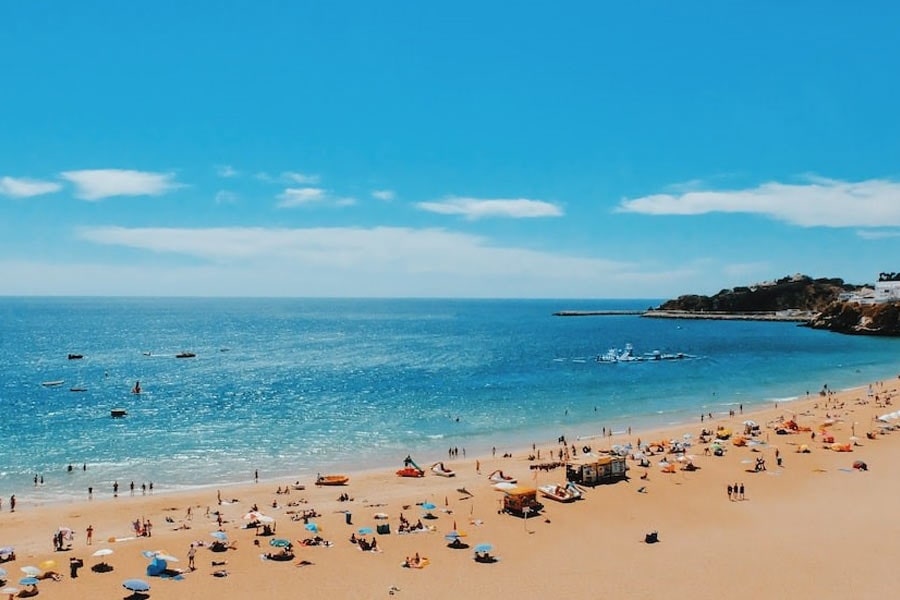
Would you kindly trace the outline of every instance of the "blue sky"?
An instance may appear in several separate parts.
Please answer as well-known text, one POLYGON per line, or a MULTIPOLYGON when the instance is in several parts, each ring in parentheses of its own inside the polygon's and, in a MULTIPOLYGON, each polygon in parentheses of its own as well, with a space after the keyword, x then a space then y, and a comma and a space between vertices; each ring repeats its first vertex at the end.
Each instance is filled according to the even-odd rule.
POLYGON ((871 2, 861 11, 841 2, 266 2, 0 2, 0 295, 138 295, 432 297, 665 298, 763 281, 799 272, 863 283, 900 268, 900 120, 900 42, 897 3, 871 2))

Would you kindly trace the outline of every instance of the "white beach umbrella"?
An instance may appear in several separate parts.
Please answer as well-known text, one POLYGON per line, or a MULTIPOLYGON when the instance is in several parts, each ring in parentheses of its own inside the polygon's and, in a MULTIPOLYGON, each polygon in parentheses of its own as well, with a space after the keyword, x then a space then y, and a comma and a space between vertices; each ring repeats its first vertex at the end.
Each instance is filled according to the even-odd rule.
POLYGON ((107 548, 102 548, 97 550, 91 555, 94 557, 101 557, 110 555, 114 553, 113 549, 107 548))

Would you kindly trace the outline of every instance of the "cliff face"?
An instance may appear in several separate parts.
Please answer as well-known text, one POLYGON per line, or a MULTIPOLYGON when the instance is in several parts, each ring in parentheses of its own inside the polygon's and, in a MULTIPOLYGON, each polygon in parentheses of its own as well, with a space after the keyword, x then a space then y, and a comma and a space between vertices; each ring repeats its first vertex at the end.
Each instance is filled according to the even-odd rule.
POLYGON ((808 323, 809 327, 850 334, 878 335, 889 336, 900 336, 900 303, 887 303, 867 305, 861 305, 857 303, 835 302, 827 307, 816 317, 808 323))
POLYGON ((856 290, 857 286, 847 285, 840 279, 814 279, 804 276, 796 276, 777 280, 774 284, 747 287, 738 287, 728 290, 723 290, 713 296, 685 295, 663 303, 658 309, 667 310, 741 313, 744 312, 767 312, 793 309, 797 310, 819 312, 838 300, 839 296, 842 292, 856 290))

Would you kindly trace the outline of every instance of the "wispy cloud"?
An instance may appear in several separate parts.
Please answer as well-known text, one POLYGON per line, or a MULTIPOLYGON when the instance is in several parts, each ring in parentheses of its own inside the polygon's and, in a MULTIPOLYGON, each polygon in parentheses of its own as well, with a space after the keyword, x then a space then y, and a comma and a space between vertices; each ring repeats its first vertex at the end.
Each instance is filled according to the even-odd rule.
POLYGON ((228 190, 220 190, 216 192, 214 199, 217 204, 232 204, 238 201, 239 197, 236 193, 228 190))
POLYGON ((332 195, 326 190, 322 188, 312 187, 305 187, 303 188, 287 188, 280 194, 277 197, 279 201, 276 205, 280 208, 291 208, 316 204, 342 207, 349 206, 356 204, 356 199, 351 197, 337 197, 332 195))
POLYGON ((376 190, 372 191, 371 196, 379 200, 386 201, 391 201, 395 199, 396 195, 394 191, 388 189, 376 190))
POLYGON ((307 205, 324 201, 326 197, 325 190, 319 188, 308 187, 304 188, 286 188, 278 197, 279 200, 278 207, 284 208, 288 208, 307 205))
POLYGON ((238 286, 237 295, 251 288, 256 294, 307 295, 314 289, 316 295, 357 295, 478 296, 533 297, 537 289, 552 290, 560 297, 592 297, 601 292, 610 295, 656 285, 667 278, 681 276, 677 269, 643 273, 638 265, 594 257, 572 256, 515 247, 496 247, 487 238, 439 229, 416 229, 395 227, 278 229, 237 227, 200 229, 99 227, 78 229, 79 239, 99 244, 191 257, 230 275, 232 281, 260 280, 259 287, 238 286), (285 281, 282 273, 287 269, 296 274, 296 285, 285 281))
POLYGON ((23 198, 53 193, 60 190, 62 186, 57 182, 39 180, 24 178, 16 178, 5 176, 0 179, 0 195, 3 195, 16 198, 23 198))
POLYGON ((470 220, 495 217, 506 218, 525 218, 558 217, 564 214, 559 206, 545 201, 526 199, 482 199, 466 197, 450 197, 444 200, 432 202, 423 202, 416 204, 420 209, 440 214, 453 215, 460 215, 470 220))
POLYGON ((317 185, 320 181, 320 177, 317 175, 290 171, 286 172, 283 172, 280 177, 282 181, 289 183, 304 185, 317 185))
POLYGON ((174 173, 164 173, 117 169, 97 169, 95 170, 86 170, 68 171, 61 173, 61 177, 72 183, 76 186, 76 198, 92 201, 117 196, 155 196, 163 194, 184 186, 176 181, 174 173))
POLYGON ((623 200, 616 211, 654 215, 700 215, 714 212, 756 214, 803 227, 873 227, 900 226, 900 183, 888 180, 876 179, 852 182, 807 176, 805 182, 797 184, 770 182, 749 189, 728 190, 687 191, 681 194, 659 194, 623 200))
POLYGON ((230 165, 218 165, 216 168, 217 176, 224 178, 232 178, 236 177, 242 173, 230 165))

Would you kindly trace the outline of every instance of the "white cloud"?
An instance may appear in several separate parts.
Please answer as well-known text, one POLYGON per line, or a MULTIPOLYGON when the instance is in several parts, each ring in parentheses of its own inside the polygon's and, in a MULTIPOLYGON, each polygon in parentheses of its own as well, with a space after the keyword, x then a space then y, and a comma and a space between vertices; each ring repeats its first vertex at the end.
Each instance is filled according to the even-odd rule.
POLYGON ((237 202, 239 198, 237 194, 231 191, 225 190, 219 190, 216 194, 214 199, 217 204, 232 204, 237 202))
POLYGON ((279 229, 237 227, 201 229, 99 227, 78 229, 79 239, 98 244, 142 250, 161 256, 141 262, 141 269, 151 268, 156 260, 169 266, 184 257, 204 274, 182 278, 177 294, 245 295, 249 289, 256 295, 374 296, 515 297, 613 297, 640 292, 665 281, 675 282, 684 274, 673 268, 641 273, 638 265, 593 257, 571 256, 515 247, 498 247, 481 237, 439 229, 413 229, 400 227, 279 229), (223 281, 232 282, 227 290, 223 281))
POLYGON ((450 197, 442 201, 417 203, 418 207, 426 211, 450 215, 461 215, 470 220, 493 217, 520 218, 555 217, 564 215, 562 209, 554 204, 539 200, 521 199, 482 199, 463 197, 450 197))
POLYGON ((371 196, 379 200, 386 201, 391 201, 395 199, 396 195, 394 191, 388 189, 376 190, 372 191, 371 196))
POLYGON ((900 226, 900 183, 876 179, 857 182, 848 182, 817 177, 807 177, 805 182, 800 184, 766 183, 754 188, 738 190, 724 190, 690 191, 680 194, 658 194, 622 201, 616 211, 655 215, 700 215, 714 212, 756 214, 803 227, 871 227, 900 226))
POLYGON ((278 197, 279 201, 278 206, 282 208, 287 208, 301 206, 324 201, 326 198, 325 190, 319 188, 308 187, 304 188, 286 188, 278 197))
POLYGON ((161 195, 183 186, 176 181, 173 173, 146 172, 142 171, 116 169, 98 169, 94 170, 86 170, 68 171, 61 173, 62 177, 76 186, 76 197, 86 200, 93 201, 115 196, 154 196, 161 195))
POLYGON ((319 183, 320 179, 319 175, 313 175, 296 172, 292 172, 288 171, 281 174, 281 180, 285 182, 303 185, 315 185, 319 183))
POLYGON ((59 183, 25 178, 16 178, 5 176, 0 179, 0 195, 10 196, 16 198, 22 198, 53 193, 60 190, 62 186, 59 183))
POLYGON ((240 175, 240 172, 231 166, 229 165, 220 165, 216 167, 216 171, 218 176, 224 178, 232 178, 240 175))

